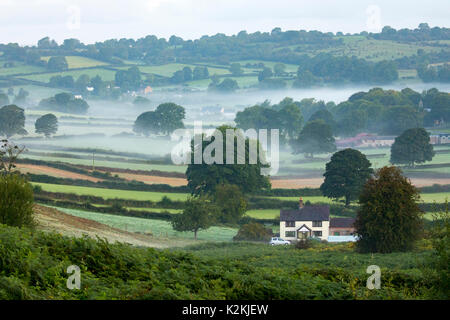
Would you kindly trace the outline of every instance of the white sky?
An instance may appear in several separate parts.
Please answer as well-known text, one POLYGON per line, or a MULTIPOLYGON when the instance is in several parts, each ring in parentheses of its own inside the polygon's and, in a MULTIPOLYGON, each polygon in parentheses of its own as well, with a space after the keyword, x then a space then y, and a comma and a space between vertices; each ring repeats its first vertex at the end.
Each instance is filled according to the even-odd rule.
POLYGON ((450 0, 413 0, 405 1, 383 0, 308 0, 125 0, 0 0, 0 43, 17 42, 21 44, 36 44, 39 39, 48 36, 60 43, 67 38, 77 38, 86 44, 113 38, 138 38, 151 34, 168 39, 173 34, 188 39, 194 39, 206 34, 211 35, 218 33, 235 34, 242 30, 250 32, 259 31, 270 31, 275 27, 280 27, 284 30, 301 30, 340 31, 344 32, 377 31, 383 26, 388 25, 395 28, 416 28, 420 22, 428 22, 430 26, 449 27, 450 7, 450 0))

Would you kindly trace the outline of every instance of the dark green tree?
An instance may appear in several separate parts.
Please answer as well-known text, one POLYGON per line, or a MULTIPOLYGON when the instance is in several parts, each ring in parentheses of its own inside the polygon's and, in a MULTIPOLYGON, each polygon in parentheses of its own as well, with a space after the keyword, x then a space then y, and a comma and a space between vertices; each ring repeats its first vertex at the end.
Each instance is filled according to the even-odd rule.
POLYGON ((159 121, 160 131, 164 134, 171 134, 175 130, 180 128, 184 128, 183 121, 185 117, 185 109, 181 106, 174 103, 164 103, 159 105, 155 111, 157 113, 159 121))
POLYGON ((166 135, 170 134, 175 130, 180 128, 184 128, 183 120, 185 117, 185 111, 183 107, 173 103, 164 103, 159 105, 155 111, 145 112, 138 116, 133 127, 133 131, 139 134, 144 134, 146 137, 150 134, 162 134, 166 135))
POLYGON ((39 134, 44 134, 47 138, 56 133, 58 129, 58 121, 56 116, 52 114, 46 114, 37 119, 35 123, 35 132, 39 134))
POLYGON ((285 65, 281 63, 278 63, 274 65, 273 70, 275 76, 283 76, 285 73, 286 66, 285 65))
POLYGON ((16 134, 23 135, 28 134, 24 128, 25 124, 25 119, 24 110, 20 108, 15 105, 7 105, 0 108, 0 135, 6 136, 8 138, 16 134))
POLYGON ((324 174, 325 179, 320 189, 324 196, 331 198, 336 198, 345 197, 346 206, 348 206, 352 200, 357 200, 362 189, 362 188, 373 172, 370 161, 360 151, 352 149, 347 149, 336 152, 332 157, 330 161, 326 165, 326 170, 324 174))
POLYGON ((48 69, 52 71, 64 71, 68 69, 68 64, 66 58, 63 56, 54 56, 56 57, 52 57, 48 60, 47 67, 48 69))
POLYGON ((255 222, 250 222, 250 223, 242 225, 237 234, 233 239, 235 241, 269 241, 273 234, 272 230, 270 228, 266 228, 263 224, 255 222))
POLYGON ((266 79, 273 77, 273 74, 272 69, 271 69, 268 67, 264 67, 262 71, 258 74, 258 79, 260 82, 265 80, 266 79))
POLYGON ((404 177, 400 169, 396 167, 383 167, 376 172, 374 176, 370 178, 364 186, 359 199, 360 205, 354 225, 358 236, 357 247, 360 252, 372 252, 387 253, 399 251, 407 251, 412 249, 416 240, 420 238, 422 227, 422 213, 418 205, 420 197, 418 189, 412 185, 408 178, 404 177))
POLYGON ((33 210, 34 201, 33 196, 33 189, 30 183, 27 182, 26 179, 17 173, 13 173, 5 174, 0 171, 0 224, 4 224, 17 227, 34 227, 33 210))
POLYGON ((243 71, 240 64, 238 63, 232 63, 229 70, 230 70, 231 74, 235 76, 239 76, 243 74, 243 71))
POLYGON ((435 154, 433 147, 430 142, 430 134, 423 128, 413 128, 407 130, 395 139, 394 143, 391 147, 391 153, 390 162, 393 164, 404 164, 413 167, 415 163, 423 163, 427 161, 432 161, 432 159, 435 154))
POLYGON ((221 82, 217 82, 212 79, 213 80, 210 84, 208 88, 208 90, 215 92, 227 93, 231 93, 239 89, 239 86, 236 80, 230 78, 226 78, 221 82))
POLYGON ((398 107, 392 107, 386 110, 382 118, 382 133, 389 135, 396 135, 401 133, 408 129, 413 128, 423 127, 423 118, 421 114, 414 108, 410 106, 400 106, 398 107))
POLYGON ((321 120, 309 121, 305 126, 304 126, 297 139, 293 140, 291 143, 291 145, 295 154, 302 153, 311 157, 315 154, 326 153, 332 152, 336 150, 335 140, 332 134, 331 126, 325 123, 321 120))
POLYGON ((187 199, 185 203, 185 207, 182 213, 174 216, 172 220, 172 226, 174 230, 184 232, 188 231, 190 232, 194 232, 194 239, 197 240, 197 234, 199 230, 205 230, 212 226, 216 219, 217 213, 217 208, 208 200, 203 197, 192 197, 187 199))
POLYGON ((234 185, 220 185, 216 187, 216 191, 214 197, 214 202, 219 209, 219 220, 224 223, 237 223, 246 211, 247 207, 247 202, 244 196, 238 186, 234 185))
MULTIPOLYGON (((251 150, 250 139, 242 136, 237 129, 227 126, 221 126, 214 132, 213 136, 209 137, 203 136, 200 143, 196 143, 195 137, 191 142, 191 162, 188 166, 186 173, 189 188, 194 195, 207 194, 213 195, 216 191, 217 186, 225 184, 230 184, 238 186, 244 194, 256 191, 262 189, 266 189, 270 188, 270 182, 267 176, 262 175, 261 170, 269 166, 262 162, 259 156, 255 164, 250 163, 251 150), (211 164, 206 163, 204 155, 207 151, 206 147, 211 148, 211 155, 215 156, 216 150, 213 149, 215 140, 214 134, 217 135, 221 134, 223 143, 216 148, 222 148, 222 158, 211 164), (226 164, 226 131, 228 128, 236 133, 234 140, 234 159, 233 164, 226 164), (238 138, 244 146, 245 157, 238 159, 238 138), (195 161, 195 152, 199 152, 202 156, 198 164, 195 161)), ((263 152, 258 141, 252 140, 258 148, 257 153, 263 152)))

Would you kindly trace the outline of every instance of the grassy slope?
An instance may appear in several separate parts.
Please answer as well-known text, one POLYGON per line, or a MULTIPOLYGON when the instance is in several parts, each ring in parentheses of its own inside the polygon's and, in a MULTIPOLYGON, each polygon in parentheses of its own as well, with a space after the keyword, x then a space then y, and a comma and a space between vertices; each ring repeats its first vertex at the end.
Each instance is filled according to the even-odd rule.
POLYGON ((177 201, 183 201, 187 199, 187 194, 177 193, 168 193, 152 192, 136 191, 120 190, 101 188, 95 188, 64 185, 49 184, 43 183, 32 183, 33 185, 37 185, 41 186, 44 191, 52 192, 69 193, 74 193, 80 195, 89 195, 101 197, 105 199, 116 199, 116 198, 133 200, 146 201, 159 201, 165 196, 172 200, 177 201))
MULTIPOLYGON (((167 241, 170 242, 170 238, 174 237, 179 238, 184 238, 193 239, 193 232, 178 232, 172 229, 170 222, 161 220, 129 217, 114 215, 92 212, 71 209, 57 208, 59 210, 68 214, 96 221, 110 226, 116 228, 131 232, 135 232, 150 233, 154 236, 159 236, 164 238, 168 238, 167 241)), ((219 241, 231 241, 238 231, 234 228, 218 227, 214 226, 206 230, 203 230, 198 233, 198 240, 219 241)))

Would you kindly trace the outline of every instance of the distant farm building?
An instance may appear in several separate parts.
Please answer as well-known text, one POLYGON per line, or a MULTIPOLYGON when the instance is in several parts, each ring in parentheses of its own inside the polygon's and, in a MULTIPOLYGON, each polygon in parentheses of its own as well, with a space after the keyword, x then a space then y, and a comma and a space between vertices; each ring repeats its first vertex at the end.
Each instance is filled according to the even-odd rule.
POLYGON ((341 139, 336 140, 336 146, 339 148, 365 147, 382 147, 391 146, 395 140, 395 136, 379 136, 371 134, 365 133, 360 133, 354 137, 341 139))
POLYGON ((436 133, 438 134, 434 134, 430 135, 430 143, 434 145, 446 144, 450 144, 450 133, 436 133))

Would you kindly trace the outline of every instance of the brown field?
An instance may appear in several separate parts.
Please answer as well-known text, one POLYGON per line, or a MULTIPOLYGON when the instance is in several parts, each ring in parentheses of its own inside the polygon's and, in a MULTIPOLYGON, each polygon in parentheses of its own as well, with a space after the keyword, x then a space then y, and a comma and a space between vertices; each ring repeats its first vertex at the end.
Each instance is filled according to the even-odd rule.
POLYGON ((147 175, 127 173, 111 172, 113 176, 117 174, 119 177, 128 180, 134 180, 146 183, 147 184, 167 184, 171 186, 182 186, 187 185, 187 180, 184 178, 166 177, 147 175))
POLYGON ((35 205, 34 211, 39 230, 50 232, 56 232, 66 236, 77 237, 81 237, 85 235, 95 239, 98 237, 106 240, 112 243, 116 242, 127 243, 132 245, 159 248, 166 248, 176 246, 185 246, 193 242, 185 239, 165 239, 158 237, 129 232, 108 226, 91 220, 73 216, 54 209, 39 205, 35 205))
MULTIPOLYGON (((17 166, 20 171, 24 173, 42 174, 62 178, 86 180, 94 182, 104 181, 102 179, 50 167, 28 164, 18 164, 17 166)), ((110 175, 117 175, 121 178, 131 181, 133 180, 142 182, 148 184, 166 184, 172 186, 184 186, 188 184, 186 178, 178 177, 167 177, 149 174, 114 171, 110 175)), ((275 177, 271 179, 272 188, 288 189, 309 188, 318 188, 323 182, 323 177, 292 177, 290 178, 286 176, 284 177, 275 177)), ((450 178, 411 178, 412 183, 418 187, 430 186, 434 184, 439 184, 441 185, 450 184, 450 178)))
POLYGON ((102 181, 104 180, 100 179, 86 175, 80 174, 75 173, 50 167, 28 164, 18 164, 17 167, 22 173, 26 173, 39 174, 51 176, 61 178, 75 179, 86 180, 94 182, 102 181))
MULTIPOLYGON (((294 179, 271 179, 272 188, 289 189, 306 188, 304 187, 314 188, 318 188, 323 182, 323 178, 298 178, 294 179)), ((433 179, 427 178, 411 178, 412 184, 418 187, 430 186, 434 184, 438 184, 443 185, 450 184, 450 178, 433 179)))

